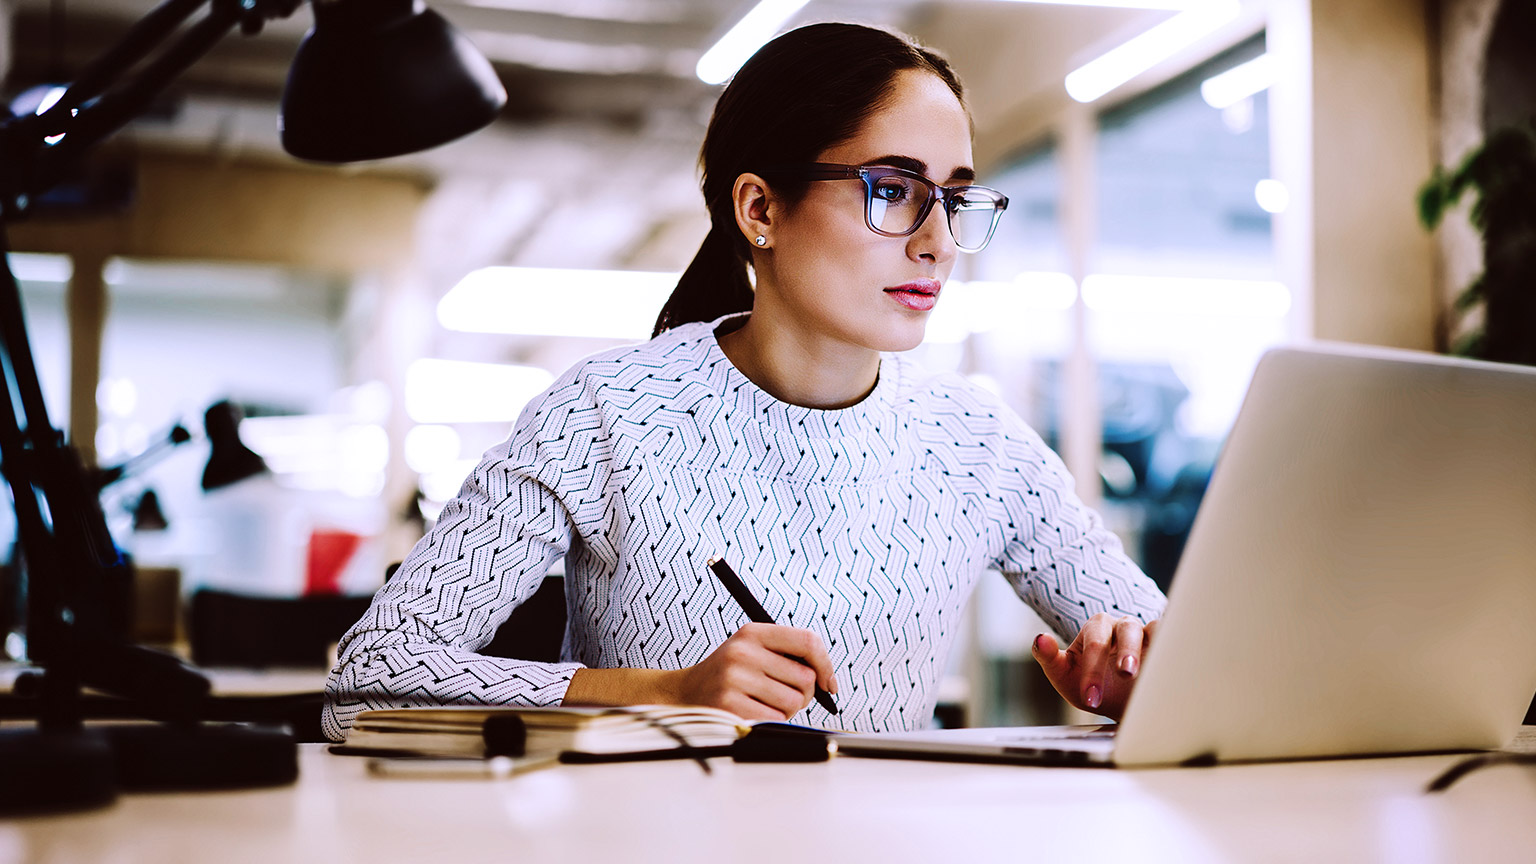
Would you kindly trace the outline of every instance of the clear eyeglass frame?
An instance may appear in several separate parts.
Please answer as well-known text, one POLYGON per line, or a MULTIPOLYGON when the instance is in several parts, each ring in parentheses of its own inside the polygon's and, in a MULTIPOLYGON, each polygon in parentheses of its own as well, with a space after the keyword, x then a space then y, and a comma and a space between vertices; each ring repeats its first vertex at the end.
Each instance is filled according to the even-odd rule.
POLYGON ((1009 199, 997 190, 977 185, 943 186, 918 173, 893 166, 826 163, 806 163, 798 165, 776 166, 760 173, 769 180, 775 177, 805 181, 860 180, 865 184, 865 224, 873 233, 890 237, 908 237, 920 228, 936 203, 942 202, 952 238, 961 251, 976 253, 988 246, 1009 199), (904 205, 912 217, 911 225, 894 230, 884 224, 893 204, 903 202, 885 196, 896 192, 912 195, 904 205))

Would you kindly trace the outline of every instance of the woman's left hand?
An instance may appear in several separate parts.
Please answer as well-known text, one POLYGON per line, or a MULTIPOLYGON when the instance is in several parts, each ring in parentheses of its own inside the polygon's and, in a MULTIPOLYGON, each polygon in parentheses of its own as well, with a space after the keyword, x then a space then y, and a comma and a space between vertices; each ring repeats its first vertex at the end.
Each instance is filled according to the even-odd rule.
POLYGON ((1143 625, 1139 619, 1131 616, 1117 618, 1101 612, 1090 618, 1067 649, 1061 650, 1054 635, 1040 634, 1033 642, 1032 651, 1053 686, 1072 706, 1116 720, 1120 719, 1155 631, 1157 621, 1143 625))

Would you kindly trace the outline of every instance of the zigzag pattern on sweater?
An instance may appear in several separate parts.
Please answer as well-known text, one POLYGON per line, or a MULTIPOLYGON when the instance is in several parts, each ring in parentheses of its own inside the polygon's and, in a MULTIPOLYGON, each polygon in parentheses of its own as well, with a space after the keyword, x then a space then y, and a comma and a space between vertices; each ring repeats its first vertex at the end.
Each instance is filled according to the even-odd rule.
POLYGON ((558 704, 573 673, 584 666, 677 669, 699 662, 747 620, 704 563, 723 554, 778 623, 807 628, 822 637, 837 668, 841 714, 834 718, 813 702, 795 721, 867 731, 921 728, 931 718, 939 680, 972 588, 986 569, 1000 569, 1021 598, 1067 639, 1097 611, 1156 618, 1165 602, 1155 586, 1124 555, 1117 539, 1075 498, 1063 464, 1028 427, 994 397, 957 376, 924 376, 907 359, 885 356, 874 392, 852 408, 822 412, 777 401, 740 374, 719 349, 712 322, 681 326, 648 343, 599 354, 571 370, 526 409, 510 439, 487 453, 456 497, 341 643, 339 663, 327 684, 326 732, 339 739, 357 712, 369 707, 451 704, 558 704), (550 665, 475 654, 563 555, 569 618, 560 662, 550 665))

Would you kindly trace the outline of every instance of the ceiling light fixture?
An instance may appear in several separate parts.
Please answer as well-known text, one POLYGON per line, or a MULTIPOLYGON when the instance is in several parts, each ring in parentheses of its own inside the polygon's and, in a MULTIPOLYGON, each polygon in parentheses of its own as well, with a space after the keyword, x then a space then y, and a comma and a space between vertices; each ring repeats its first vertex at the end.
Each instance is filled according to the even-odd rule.
POLYGON ((809 0, 760 0, 756 6, 750 11, 701 57, 696 68, 697 78, 710 85, 723 84, 764 44, 777 33, 779 28, 806 4, 809 0))
POLYGON ((405 404, 408 417, 417 424, 438 424, 483 422, 508 423, 516 420, 524 405, 554 382, 555 376, 546 369, 533 366, 474 362, 434 358, 421 358, 411 363, 406 372, 405 404), (486 394, 495 394, 495 398, 486 398, 486 394))
POLYGON ((1202 81, 1200 90, 1203 100, 1213 108, 1224 109, 1269 88, 1274 82, 1276 76, 1275 65, 1267 53, 1202 81))
POLYGON ((1075 70, 1066 77, 1065 86, 1070 96, 1078 102, 1087 103, 1094 101, 1188 47, 1236 18, 1240 10, 1239 0, 1207 0, 1191 7, 1075 70))
POLYGON ((484 267, 468 274, 438 302, 437 315, 442 326, 454 331, 619 339, 642 341, 648 338, 656 316, 680 278, 678 273, 513 267, 484 267))

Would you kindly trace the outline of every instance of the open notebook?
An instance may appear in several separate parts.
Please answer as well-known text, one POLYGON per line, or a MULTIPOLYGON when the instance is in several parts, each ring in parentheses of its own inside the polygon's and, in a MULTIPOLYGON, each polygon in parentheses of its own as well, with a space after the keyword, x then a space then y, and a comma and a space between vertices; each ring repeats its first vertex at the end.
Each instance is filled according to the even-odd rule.
POLYGON ((452 706, 368 710, 359 714, 345 740, 344 750, 357 753, 474 758, 501 756, 532 757, 572 754, 611 756, 630 754, 666 754, 680 750, 706 750, 730 745, 749 730, 752 724, 726 711, 692 706, 564 707, 541 708, 452 706))

